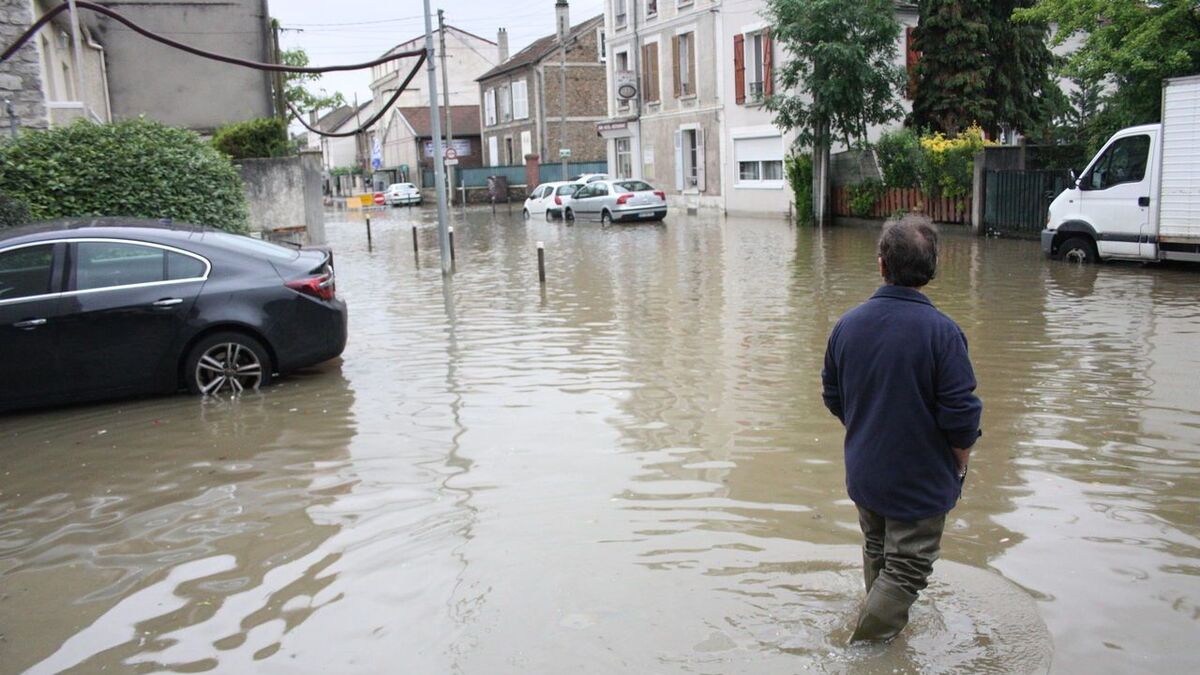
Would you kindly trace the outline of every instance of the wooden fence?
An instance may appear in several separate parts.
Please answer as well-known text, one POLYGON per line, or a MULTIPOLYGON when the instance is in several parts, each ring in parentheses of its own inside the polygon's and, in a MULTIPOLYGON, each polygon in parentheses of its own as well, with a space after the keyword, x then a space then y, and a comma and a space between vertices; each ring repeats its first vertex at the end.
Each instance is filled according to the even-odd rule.
MULTIPOLYGON (((930 199, 917 188, 888 188, 865 217, 886 218, 901 210, 909 212, 922 212, 928 215, 936 222, 958 224, 969 224, 971 219, 971 198, 954 199, 944 198, 930 199)), ((833 188, 833 212, 835 216, 859 216, 851 211, 849 188, 845 187, 833 188)))

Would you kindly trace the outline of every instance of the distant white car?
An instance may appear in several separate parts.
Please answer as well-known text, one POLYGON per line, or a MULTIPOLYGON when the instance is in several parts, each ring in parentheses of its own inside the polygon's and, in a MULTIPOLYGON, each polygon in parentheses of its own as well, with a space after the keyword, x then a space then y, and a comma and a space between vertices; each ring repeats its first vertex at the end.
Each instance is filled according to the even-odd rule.
POLYGON ((603 173, 592 173, 588 174, 582 174, 573 178, 571 182, 579 184, 585 184, 594 182, 600 180, 609 180, 610 178, 609 174, 603 173))
POLYGON ((388 204, 394 206, 420 204, 422 203, 421 191, 412 183, 397 183, 389 186, 385 194, 385 198, 388 204))
POLYGON ((543 214, 548 218, 561 213, 561 205, 555 204, 554 199, 558 189, 563 186, 570 186, 575 187, 573 183, 560 181, 539 184, 530 194, 524 203, 522 215, 527 219, 536 214, 543 214))

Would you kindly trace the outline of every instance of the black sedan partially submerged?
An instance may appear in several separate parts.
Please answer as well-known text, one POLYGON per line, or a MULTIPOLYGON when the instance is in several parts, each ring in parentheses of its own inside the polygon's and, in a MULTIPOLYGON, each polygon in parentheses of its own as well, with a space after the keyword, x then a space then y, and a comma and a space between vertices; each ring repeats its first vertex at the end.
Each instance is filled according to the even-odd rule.
POLYGON ((347 306, 336 297, 332 254, 324 250, 286 247, 209 228, 108 218, 55 222, 0 231, 0 410, 183 389, 196 394, 230 395, 269 384, 273 376, 334 358, 344 350, 347 333, 347 306))

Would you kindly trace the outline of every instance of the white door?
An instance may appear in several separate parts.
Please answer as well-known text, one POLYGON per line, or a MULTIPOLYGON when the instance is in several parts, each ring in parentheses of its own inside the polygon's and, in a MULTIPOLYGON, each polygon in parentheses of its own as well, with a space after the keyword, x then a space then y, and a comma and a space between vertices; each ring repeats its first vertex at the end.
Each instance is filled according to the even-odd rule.
POLYGON ((1138 257, 1144 253, 1148 255, 1153 247, 1147 243, 1149 223, 1151 174, 1149 157, 1155 134, 1147 132, 1117 138, 1109 144, 1080 180, 1080 211, 1092 224, 1097 232, 1097 245, 1102 256, 1138 257))
POLYGON ((674 135, 675 161, 675 187, 677 192, 682 192, 684 188, 684 155, 682 138, 683 134, 682 130, 675 130, 674 135))
POLYGON ((495 135, 488 138, 488 153, 489 166, 499 166, 500 164, 498 148, 498 139, 495 135))

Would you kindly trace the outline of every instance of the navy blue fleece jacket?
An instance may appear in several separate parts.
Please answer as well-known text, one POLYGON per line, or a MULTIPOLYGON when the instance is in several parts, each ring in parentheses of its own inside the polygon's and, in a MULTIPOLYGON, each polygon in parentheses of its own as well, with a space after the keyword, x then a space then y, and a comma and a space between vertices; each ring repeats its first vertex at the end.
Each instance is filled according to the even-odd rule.
POLYGON ((970 448, 978 438, 982 403, 975 395, 976 381, 967 352, 967 341, 956 323, 936 309, 926 296, 913 288, 883 285, 868 301, 848 312, 839 320, 829 337, 822 374, 824 404, 846 427, 844 450, 848 494, 858 504, 889 518, 907 521, 922 520, 951 510, 962 491, 951 447, 970 448))

